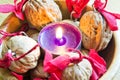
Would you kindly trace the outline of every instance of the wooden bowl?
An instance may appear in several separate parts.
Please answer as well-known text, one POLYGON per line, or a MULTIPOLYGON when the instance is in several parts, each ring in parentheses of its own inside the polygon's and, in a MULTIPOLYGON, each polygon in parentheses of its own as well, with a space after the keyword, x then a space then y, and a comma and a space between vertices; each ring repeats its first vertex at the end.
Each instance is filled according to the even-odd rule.
POLYGON ((118 80, 120 78, 119 74, 120 76, 120 70, 119 72, 120 64, 120 41, 119 43, 120 39, 120 36, 119 38, 120 32, 120 30, 116 31, 115 31, 113 35, 113 37, 107 48, 102 52, 99 54, 106 60, 107 64, 107 72, 99 79, 102 80, 118 80))

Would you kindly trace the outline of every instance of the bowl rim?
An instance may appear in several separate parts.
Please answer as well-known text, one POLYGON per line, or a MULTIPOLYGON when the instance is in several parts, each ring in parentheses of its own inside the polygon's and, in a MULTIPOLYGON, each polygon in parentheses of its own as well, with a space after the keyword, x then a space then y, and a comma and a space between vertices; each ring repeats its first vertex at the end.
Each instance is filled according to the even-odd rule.
POLYGON ((112 80, 114 78, 118 71, 120 67, 120 59, 119 61, 120 57, 120 53, 119 55, 120 49, 119 51, 120 47, 120 41, 119 43, 120 39, 120 36, 119 38, 120 32, 120 30, 116 31, 115 32, 114 30, 113 35, 115 39, 115 49, 113 59, 107 71, 106 72, 99 80, 112 80))

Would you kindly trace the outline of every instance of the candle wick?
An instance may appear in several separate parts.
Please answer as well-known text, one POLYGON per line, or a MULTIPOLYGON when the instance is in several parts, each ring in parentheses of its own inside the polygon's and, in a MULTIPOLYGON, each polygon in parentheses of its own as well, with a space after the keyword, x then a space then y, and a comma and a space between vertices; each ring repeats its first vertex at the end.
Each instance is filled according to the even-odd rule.
POLYGON ((61 46, 65 45, 66 41, 65 37, 61 37, 63 38, 57 38, 55 39, 55 43, 57 46, 61 46))

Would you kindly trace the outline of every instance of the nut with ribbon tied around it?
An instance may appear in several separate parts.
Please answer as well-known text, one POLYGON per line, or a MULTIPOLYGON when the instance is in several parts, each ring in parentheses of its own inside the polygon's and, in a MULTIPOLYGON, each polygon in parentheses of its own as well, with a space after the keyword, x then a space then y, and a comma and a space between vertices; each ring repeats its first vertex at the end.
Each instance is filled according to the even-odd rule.
POLYGON ((91 75, 92 75, 92 67, 89 61, 85 59, 82 60, 82 61, 77 64, 67 67, 63 72, 62 76, 62 80, 89 80, 91 75))
POLYGON ((109 43, 112 37, 112 31, 114 31, 118 29, 116 19, 120 19, 120 14, 116 14, 105 11, 104 9, 107 3, 107 0, 106 1, 106 3, 102 3, 101 0, 95 0, 95 1, 93 5, 94 10, 92 11, 87 12, 81 17, 80 21, 80 25, 79 27, 82 33, 83 40, 82 41, 84 48, 89 49, 96 49, 98 51, 105 49, 109 43))
MULTIPOLYGON (((2 30, 6 32, 12 33, 20 30, 21 27, 24 22, 24 18, 25 20, 24 15, 22 11, 22 8, 25 3, 27 0, 23 0, 19 1, 18 0, 14 0, 14 4, 0 4, 0 13, 10 13, 8 17, 4 20, 0 26, 0 30, 2 30)), ((0 37, 2 37, 1 34, 0 37)))
POLYGON ((14 36, 7 40, 4 40, 2 43, 2 50, 1 54, 2 58, 1 57, 0 64, 1 64, 0 67, 3 68, 8 68, 12 71, 16 72, 17 73, 25 73, 29 70, 35 68, 37 64, 37 61, 40 55, 40 50, 39 46, 36 41, 31 38, 27 37, 28 36, 17 35, 15 36, 14 36))
POLYGON ((111 32, 107 24, 106 23, 105 19, 103 18, 99 12, 94 11, 90 11, 88 12, 87 12, 81 17, 80 22, 80 27, 79 25, 80 30, 82 33, 82 43, 84 48, 89 49, 96 49, 97 51, 102 50, 107 47, 108 44, 112 37, 112 30, 111 32))
POLYGON ((25 11, 24 9, 27 21, 30 23, 31 27, 32 26, 39 30, 43 27, 49 23, 59 21, 63 20, 62 19, 62 15, 58 5, 53 1, 55 0, 28 0, 25 6, 25 11))

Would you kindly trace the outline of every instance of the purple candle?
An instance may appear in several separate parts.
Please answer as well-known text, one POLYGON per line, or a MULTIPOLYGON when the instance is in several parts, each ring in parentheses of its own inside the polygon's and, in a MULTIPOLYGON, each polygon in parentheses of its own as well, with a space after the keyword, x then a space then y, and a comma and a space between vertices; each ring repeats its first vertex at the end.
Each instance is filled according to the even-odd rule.
POLYGON ((38 42, 43 49, 51 52, 56 54, 56 52, 60 52, 60 53, 66 50, 68 49, 66 48, 74 48, 74 49, 79 47, 81 43, 81 36, 80 32, 78 28, 68 23, 64 22, 55 22, 57 23, 52 23, 44 27, 40 32, 38 38, 38 42))

